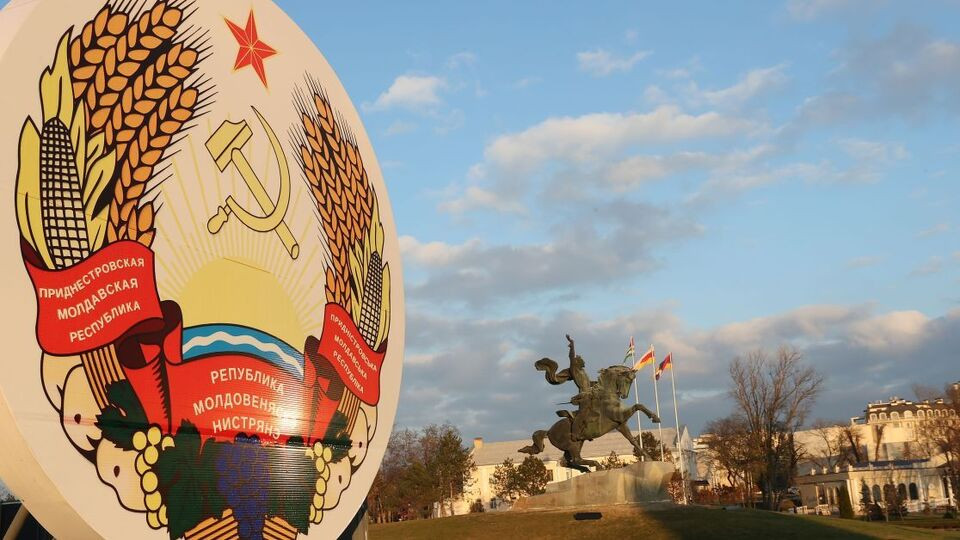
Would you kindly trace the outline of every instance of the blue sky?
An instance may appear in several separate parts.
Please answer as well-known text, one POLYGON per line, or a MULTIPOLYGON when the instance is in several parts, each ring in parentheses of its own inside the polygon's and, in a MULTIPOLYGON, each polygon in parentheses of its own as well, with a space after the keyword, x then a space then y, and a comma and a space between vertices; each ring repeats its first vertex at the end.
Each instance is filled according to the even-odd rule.
MULTIPOLYGON (((389 179, 401 233, 421 243, 441 242, 452 247, 479 240, 485 247, 542 245, 550 241, 549 228, 568 223, 571 208, 612 201, 652 205, 691 226, 660 238, 633 262, 646 271, 615 282, 577 284, 578 300, 563 305, 596 315, 669 303, 690 325, 707 326, 774 313, 805 304, 871 302, 884 309, 917 309, 931 316, 951 309, 956 300, 947 294, 956 279, 950 203, 956 103, 950 103, 949 86, 905 93, 880 73, 870 49, 891 47, 890 64, 914 61, 930 43, 949 42, 952 5, 931 4, 927 14, 886 9, 870 14, 851 2, 820 2, 737 6, 708 4, 669 10, 630 3, 607 3, 604 9, 574 4, 496 3, 474 8, 445 3, 398 6, 371 4, 345 12, 318 10, 309 2, 280 2, 320 45, 360 107, 389 179), (729 133, 700 136, 696 129, 673 140, 640 134, 615 141, 585 141, 592 164, 552 155, 533 164, 533 170, 512 169, 478 180, 470 171, 498 165, 488 155, 492 144, 561 117, 575 121, 591 114, 644 116, 660 110, 679 116, 720 115, 729 133), (673 159, 656 178, 639 174, 618 190, 596 178, 603 164, 627 163, 629 157, 673 159), (848 118, 811 118, 816 101, 853 95, 866 102, 848 118), (523 208, 513 212, 491 211, 490 205, 450 212, 451 203, 470 203, 469 189, 490 189, 500 184, 494 206, 523 208), (402 78, 421 86, 419 98, 376 103, 402 78), (538 200, 564 182, 594 193, 583 199, 538 200), (364 19, 365 45, 325 20, 364 19), (760 151, 764 156, 726 173, 719 157, 760 151)), ((567 292, 548 289, 534 295, 556 308, 550 293, 567 292)), ((506 315, 517 307, 499 303, 489 307, 506 315)), ((419 269, 411 265, 408 275, 416 283, 419 269)), ((637 222, 656 218, 637 211, 637 222)), ((958 77, 939 74, 941 85, 958 77)))
MULTIPOLYGON (((629 336, 675 353, 683 419, 695 429, 728 411, 726 367, 730 359, 758 347, 796 346, 828 380, 812 417, 847 419, 860 413, 866 401, 909 394, 912 382, 935 386, 960 378, 955 367, 960 323, 960 222, 957 218, 960 86, 960 36, 954 24, 960 5, 944 1, 916 5, 848 0, 682 4, 607 2, 597 7, 573 2, 377 3, 339 7, 292 1, 279 2, 316 41, 357 103, 385 173, 406 258, 409 340, 398 426, 449 420, 468 437, 520 438, 552 419, 555 404, 568 398, 566 389, 550 389, 532 369, 533 359, 565 356, 564 332, 573 334, 592 368, 619 361, 629 336)), ((640 399, 652 401, 649 381, 640 399)))
MULTIPOLYGON (((553 421, 555 404, 569 398, 570 388, 549 388, 531 364, 541 356, 566 357, 564 333, 572 333, 591 369, 619 362, 630 336, 675 354, 682 420, 696 431, 709 419, 728 413, 726 368, 731 358, 759 347, 797 346, 828 381, 812 417, 847 419, 860 413, 868 400, 910 394, 911 382, 937 386, 960 378, 956 365, 960 336, 960 191, 955 180, 960 169, 960 26, 960 4, 946 0, 911 3, 823 0, 675 3, 605 2, 598 6, 577 2, 326 2, 279 0, 279 4, 308 33, 335 69, 360 112, 385 175, 404 252, 408 337, 398 427, 448 421, 459 426, 465 437, 521 438, 553 421)), ((640 400, 652 402, 651 382, 647 381, 640 400)))

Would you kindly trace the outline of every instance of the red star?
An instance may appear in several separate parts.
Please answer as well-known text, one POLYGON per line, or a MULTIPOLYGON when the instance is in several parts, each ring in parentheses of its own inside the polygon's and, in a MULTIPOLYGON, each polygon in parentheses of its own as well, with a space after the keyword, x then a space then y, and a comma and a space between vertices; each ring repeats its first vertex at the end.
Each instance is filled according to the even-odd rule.
POLYGON ((224 19, 240 46, 234 68, 238 70, 251 65, 266 88, 268 85, 263 60, 276 54, 277 51, 259 39, 253 12, 251 9, 245 28, 241 27, 229 20, 224 19))

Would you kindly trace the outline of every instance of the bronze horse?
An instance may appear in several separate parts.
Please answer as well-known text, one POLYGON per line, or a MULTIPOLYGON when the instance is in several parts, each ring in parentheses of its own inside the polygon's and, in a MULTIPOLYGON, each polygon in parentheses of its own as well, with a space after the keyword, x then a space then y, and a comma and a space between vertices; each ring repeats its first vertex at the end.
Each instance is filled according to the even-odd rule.
POLYGON ((537 371, 544 371, 547 382, 554 385, 562 384, 572 379, 579 389, 579 393, 571 399, 571 404, 578 406, 578 410, 572 413, 566 410, 560 410, 555 413, 561 417, 549 430, 537 430, 532 434, 533 444, 518 450, 533 455, 543 451, 545 436, 557 448, 563 451, 564 455, 560 465, 589 473, 587 466, 597 467, 600 463, 582 458, 581 450, 585 441, 594 439, 614 430, 618 431, 640 452, 640 443, 631 434, 627 422, 637 411, 642 412, 656 423, 660 422, 659 417, 640 403, 625 408, 620 400, 628 398, 630 387, 636 376, 636 371, 628 366, 616 365, 601 369, 598 381, 591 381, 586 371, 584 359, 575 353, 574 340, 567 334, 570 367, 559 371, 557 363, 546 357, 534 363, 537 371))

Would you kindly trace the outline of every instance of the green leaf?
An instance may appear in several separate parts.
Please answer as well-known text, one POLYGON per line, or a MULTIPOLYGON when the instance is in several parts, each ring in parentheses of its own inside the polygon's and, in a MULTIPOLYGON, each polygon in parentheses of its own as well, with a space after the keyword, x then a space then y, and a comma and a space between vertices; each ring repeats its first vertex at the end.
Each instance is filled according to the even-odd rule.
POLYGON ((167 507, 169 538, 173 540, 181 537, 188 531, 205 519, 203 508, 193 499, 199 494, 193 493, 193 487, 190 482, 180 482, 172 487, 168 492, 168 499, 165 503, 167 507))
POLYGON ((169 521, 168 530, 171 540, 178 538, 207 518, 221 516, 226 507, 222 497, 216 490, 216 472, 214 461, 222 444, 209 440, 204 444, 196 426, 185 419, 174 437, 174 446, 162 452, 155 468, 169 521))
POLYGON ((345 414, 340 411, 336 411, 328 427, 322 442, 323 445, 331 447, 332 451, 332 457, 331 462, 338 462, 347 456, 352 443, 349 437, 348 427, 348 420, 345 414))
POLYGON ((285 446, 268 446, 270 471, 270 514, 281 517, 304 534, 309 530, 309 511, 318 475, 313 460, 305 455, 306 448, 300 438, 291 438, 285 446))
POLYGON ((146 430, 149 424, 144 410, 132 387, 128 381, 118 381, 107 386, 107 397, 110 404, 98 415, 96 424, 101 430, 105 438, 123 450, 133 450, 132 440, 134 432, 146 430))

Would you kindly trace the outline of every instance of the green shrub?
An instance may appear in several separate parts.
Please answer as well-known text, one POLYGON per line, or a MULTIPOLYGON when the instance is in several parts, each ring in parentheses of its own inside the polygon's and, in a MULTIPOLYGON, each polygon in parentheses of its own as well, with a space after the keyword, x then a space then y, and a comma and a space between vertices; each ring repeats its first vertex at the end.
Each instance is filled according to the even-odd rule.
POLYGON ((839 513, 841 518, 850 519, 854 519, 854 513, 849 494, 846 485, 840 487, 838 506, 839 506, 839 513))

